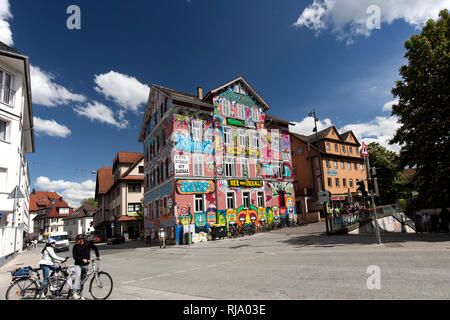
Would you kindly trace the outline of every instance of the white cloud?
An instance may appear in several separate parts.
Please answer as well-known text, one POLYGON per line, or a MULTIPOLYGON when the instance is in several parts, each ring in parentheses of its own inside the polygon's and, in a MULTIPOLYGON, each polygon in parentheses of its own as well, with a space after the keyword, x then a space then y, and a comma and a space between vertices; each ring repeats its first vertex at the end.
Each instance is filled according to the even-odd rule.
MULTIPOLYGON (((293 126, 289 126, 289 131, 291 132, 309 136, 309 135, 313 134, 313 130, 315 125, 314 122, 314 118, 312 117, 307 117, 302 120, 303 121, 297 122, 291 122, 296 124, 293 126)), ((330 119, 326 118, 328 119, 320 120, 317 123, 318 131, 320 131, 328 127, 333 125, 330 119)))
POLYGON ((336 35, 337 40, 345 40, 347 44, 353 44, 353 36, 370 36, 372 31, 368 28, 367 23, 368 19, 373 15, 372 11, 367 13, 369 6, 376 5, 380 10, 380 23, 390 24, 396 20, 403 20, 407 23, 414 26, 419 27, 429 19, 437 19, 440 10, 450 7, 450 0, 435 0, 431 1, 415 0, 315 0, 308 7, 307 6, 294 24, 295 27, 305 27, 315 31, 317 36, 322 31, 329 29, 336 35))
POLYGON ((94 81, 96 85, 94 89, 101 94, 105 96, 106 99, 111 100, 122 108, 119 113, 120 118, 122 119, 125 112, 130 111, 138 113, 139 108, 142 104, 146 104, 150 90, 150 87, 138 81, 136 78, 113 71, 99 75, 95 75, 94 81))
POLYGON ((36 187, 44 191, 52 191, 57 192, 68 202, 71 207, 76 208, 80 206, 82 200, 88 198, 93 198, 95 195, 95 189, 96 183, 92 180, 87 180, 80 183, 76 182, 60 180, 51 180, 47 177, 40 176, 36 180, 34 184, 36 187))
POLYGON ((38 67, 34 66, 30 66, 31 79, 32 95, 33 102, 42 105, 49 107, 54 107, 58 105, 65 105, 71 102, 82 102, 86 101, 86 97, 82 95, 78 94, 74 94, 64 87, 60 85, 53 82, 55 76, 42 70, 38 67))
POLYGON ((397 99, 395 100, 393 100, 389 102, 385 103, 382 109, 382 111, 392 111, 392 106, 398 104, 399 100, 397 99))
POLYGON ((33 117, 34 128, 36 133, 36 134, 40 135, 41 134, 47 135, 55 137, 60 137, 64 138, 71 134, 71 130, 65 126, 57 123, 55 120, 45 120, 38 117, 33 117))
POLYGON ((10 46, 14 44, 12 37, 12 32, 8 20, 12 18, 13 16, 10 11, 10 5, 9 0, 0 0, 0 41, 10 46))
POLYGON ((114 112, 109 108, 103 104, 93 100, 93 103, 88 102, 86 106, 78 106, 73 110, 79 115, 84 116, 91 120, 92 122, 97 121, 115 126, 119 128, 125 128, 128 124, 128 120, 123 120, 117 121, 114 116, 114 112))

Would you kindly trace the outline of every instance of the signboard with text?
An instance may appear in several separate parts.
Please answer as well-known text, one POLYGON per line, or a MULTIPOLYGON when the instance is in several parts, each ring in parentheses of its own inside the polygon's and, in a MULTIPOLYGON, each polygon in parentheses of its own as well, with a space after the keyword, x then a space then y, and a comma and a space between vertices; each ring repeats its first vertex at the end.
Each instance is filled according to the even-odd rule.
POLYGON ((190 173, 190 169, 189 165, 190 161, 190 156, 188 155, 175 155, 174 158, 174 163, 175 175, 189 175, 190 173))

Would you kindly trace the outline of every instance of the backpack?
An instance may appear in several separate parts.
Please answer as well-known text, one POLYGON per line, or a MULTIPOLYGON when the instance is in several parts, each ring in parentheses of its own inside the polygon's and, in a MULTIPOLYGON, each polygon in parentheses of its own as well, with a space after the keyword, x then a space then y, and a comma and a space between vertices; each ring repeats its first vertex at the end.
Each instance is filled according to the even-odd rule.
POLYGON ((14 277, 24 277, 28 276, 28 275, 32 269, 33 268, 30 266, 24 267, 16 269, 17 270, 12 273, 13 278, 14 277))

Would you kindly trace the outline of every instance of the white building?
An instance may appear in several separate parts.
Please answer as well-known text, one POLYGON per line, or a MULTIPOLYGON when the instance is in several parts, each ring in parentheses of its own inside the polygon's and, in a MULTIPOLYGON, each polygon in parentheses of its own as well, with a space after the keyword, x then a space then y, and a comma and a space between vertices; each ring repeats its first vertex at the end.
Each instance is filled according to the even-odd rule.
POLYGON ((21 251, 24 237, 28 235, 30 225, 29 206, 30 181, 26 157, 26 153, 33 153, 35 149, 34 140, 30 79, 29 58, 16 50, 0 42, 0 266, 16 253, 21 251), (16 199, 9 197, 11 193, 17 195, 16 199), (14 193, 16 186, 18 186, 18 191, 14 193))
POLYGON ((92 206, 88 203, 84 203, 81 207, 74 211, 69 217, 63 218, 64 226, 64 231, 67 232, 70 240, 74 240, 77 234, 91 234, 94 230, 93 224, 94 213, 98 210, 92 206))

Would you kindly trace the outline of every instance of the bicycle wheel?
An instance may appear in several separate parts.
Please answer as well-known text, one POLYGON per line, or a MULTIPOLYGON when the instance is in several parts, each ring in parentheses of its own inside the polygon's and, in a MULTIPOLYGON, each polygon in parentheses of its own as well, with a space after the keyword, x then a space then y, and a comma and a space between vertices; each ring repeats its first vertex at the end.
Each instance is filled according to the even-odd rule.
POLYGON ((98 272, 96 276, 95 273, 93 277, 91 280, 89 290, 92 297, 96 300, 106 300, 110 295, 112 291, 113 287, 113 281, 111 277, 108 273, 101 271, 103 272, 98 272))
POLYGON ((27 278, 23 278, 15 281, 9 287, 6 293, 5 300, 32 300, 36 298, 39 286, 35 279, 27 278))

